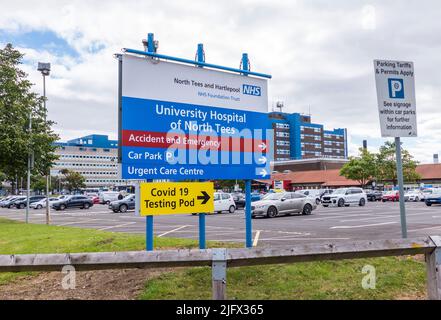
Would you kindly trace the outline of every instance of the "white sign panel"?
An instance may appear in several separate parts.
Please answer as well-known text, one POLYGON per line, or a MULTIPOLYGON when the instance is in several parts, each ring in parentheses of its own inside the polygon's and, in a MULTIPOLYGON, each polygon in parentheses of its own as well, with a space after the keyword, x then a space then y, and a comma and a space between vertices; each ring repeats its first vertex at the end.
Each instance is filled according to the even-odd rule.
POLYGON ((414 69, 413 62, 382 60, 374 60, 374 65, 379 114, 382 137, 417 137, 416 108, 414 74, 414 69))
POLYGON ((241 76, 236 74, 164 61, 160 61, 129 55, 123 55, 123 77, 122 82, 123 96, 144 99, 152 99, 160 101, 171 101, 179 103, 210 106, 214 107, 268 113, 267 80, 259 78, 241 76))

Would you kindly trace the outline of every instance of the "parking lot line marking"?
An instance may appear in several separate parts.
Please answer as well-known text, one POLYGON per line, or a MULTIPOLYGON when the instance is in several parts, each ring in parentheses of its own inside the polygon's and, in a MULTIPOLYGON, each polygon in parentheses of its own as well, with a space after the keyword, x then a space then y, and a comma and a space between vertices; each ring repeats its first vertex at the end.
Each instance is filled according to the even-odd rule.
POLYGON ((261 231, 262 230, 258 230, 257 229, 256 234, 254 238, 253 245, 251 246, 255 247, 257 246, 259 239, 261 231))
POLYGON ((105 227, 97 229, 98 230, 100 231, 107 230, 115 228, 118 228, 134 224, 136 224, 136 222, 127 222, 129 223, 120 224, 118 225, 105 227))
POLYGON ((185 225, 174 229, 161 234, 156 237, 163 237, 163 236, 174 232, 182 229, 188 227, 188 225, 185 225))
POLYGON ((294 237, 290 238, 262 238, 261 241, 287 241, 298 240, 302 241, 321 240, 349 240, 352 238, 305 238, 294 237))
POLYGON ((58 226, 65 226, 69 225, 78 224, 86 223, 88 222, 102 220, 100 219, 86 219, 84 220, 73 221, 69 222, 60 224, 55 224, 58 226))
POLYGON ((364 225, 346 226, 335 226, 329 228, 331 229, 346 229, 359 228, 368 227, 384 225, 395 224, 399 222, 385 222, 383 223, 370 224, 364 225))
POLYGON ((343 222, 360 221, 366 221, 379 219, 392 218, 399 218, 399 216, 397 215, 387 215, 385 216, 365 218, 357 219, 351 219, 341 220, 338 222, 343 222))
POLYGON ((408 230, 408 232, 415 232, 424 230, 437 229, 441 228, 441 225, 437 225, 439 226, 428 227, 417 229, 408 230))

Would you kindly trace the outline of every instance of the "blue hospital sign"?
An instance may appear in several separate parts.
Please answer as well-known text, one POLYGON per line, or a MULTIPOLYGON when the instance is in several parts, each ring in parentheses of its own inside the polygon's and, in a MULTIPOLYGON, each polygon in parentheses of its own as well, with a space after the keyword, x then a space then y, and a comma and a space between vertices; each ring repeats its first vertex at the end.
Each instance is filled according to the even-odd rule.
POLYGON ((414 71, 414 67, 412 62, 387 60, 374 60, 374 67, 380 123, 382 137, 417 137, 416 105, 415 94, 414 71))
POLYGON ((272 158, 272 130, 267 130, 268 124, 267 80, 251 77, 125 54, 122 58, 122 100, 121 139, 120 144, 122 159, 121 171, 123 179, 170 179, 174 180, 197 179, 264 179, 270 177, 270 162, 272 158))

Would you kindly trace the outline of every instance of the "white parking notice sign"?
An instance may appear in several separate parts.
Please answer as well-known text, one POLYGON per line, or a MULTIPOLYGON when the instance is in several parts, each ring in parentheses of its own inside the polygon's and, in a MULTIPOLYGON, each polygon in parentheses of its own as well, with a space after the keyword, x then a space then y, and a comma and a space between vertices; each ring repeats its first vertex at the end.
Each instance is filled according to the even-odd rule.
POLYGON ((382 137, 417 137, 416 107, 415 93, 414 70, 413 62, 386 60, 374 60, 374 65, 376 84, 379 114, 382 137))

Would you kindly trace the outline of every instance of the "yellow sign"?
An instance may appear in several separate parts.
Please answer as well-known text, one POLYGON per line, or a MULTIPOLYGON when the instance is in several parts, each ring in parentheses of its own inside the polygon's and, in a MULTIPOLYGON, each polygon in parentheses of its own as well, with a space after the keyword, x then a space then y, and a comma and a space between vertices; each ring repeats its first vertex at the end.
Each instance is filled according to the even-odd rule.
POLYGON ((140 215, 144 216, 153 215, 181 214, 192 213, 210 213, 214 211, 214 186, 212 182, 184 182, 180 183, 166 182, 160 182, 156 183, 140 183, 140 215))

